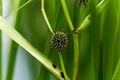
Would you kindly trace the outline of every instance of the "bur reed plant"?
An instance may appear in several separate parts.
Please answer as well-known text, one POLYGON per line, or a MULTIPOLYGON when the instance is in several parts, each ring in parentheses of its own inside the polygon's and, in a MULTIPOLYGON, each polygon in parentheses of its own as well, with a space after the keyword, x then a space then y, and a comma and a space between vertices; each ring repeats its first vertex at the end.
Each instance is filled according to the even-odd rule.
MULTIPOLYGON (((28 77, 28 80, 81 80, 120 80, 120 48, 119 50, 120 44, 120 36, 119 38, 120 30, 120 0, 19 0, 17 1, 11 0, 11 5, 13 8, 10 13, 6 17, 2 16, 2 12, 3 10, 2 5, 2 1, 0 1, 0 14, 1 12, 0 21, 0 29, 11 38, 10 45, 8 61, 6 72, 6 75, 3 71, 3 59, 2 55, 5 54, 1 50, 4 50, 2 44, 2 36, 0 36, 0 44, 1 48, 0 52, 0 80, 15 80, 15 73, 21 75, 25 75, 18 73, 16 69, 24 70, 24 68, 17 68, 17 63, 18 63, 17 59, 20 55, 26 55, 21 60, 26 60, 27 67, 29 71, 28 72, 30 75, 25 77, 28 77), (7 18, 15 13, 13 24, 14 26, 8 23, 7 18), (63 47, 62 43, 66 43, 65 47, 63 47), (57 38, 53 36, 57 34, 57 38), (5 75, 5 78, 2 76, 5 75), (52 39, 52 46, 51 44, 52 39)), ((22 79, 27 80, 24 76, 22 79)), ((22 63, 20 66, 24 66, 22 63)), ((20 78, 16 79, 19 80, 20 78)))

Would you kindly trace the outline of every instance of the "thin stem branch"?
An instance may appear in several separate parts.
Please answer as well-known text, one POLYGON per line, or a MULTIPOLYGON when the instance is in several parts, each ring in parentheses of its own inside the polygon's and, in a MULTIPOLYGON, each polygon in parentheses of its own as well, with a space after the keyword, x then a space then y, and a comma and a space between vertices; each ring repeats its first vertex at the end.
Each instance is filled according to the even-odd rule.
MULTIPOLYGON (((81 31, 85 30, 91 23, 91 19, 90 18, 92 14, 92 12, 88 14, 83 21, 82 24, 79 25, 75 32, 78 33, 81 31)), ((103 1, 99 2, 95 9, 95 10, 97 13, 98 16, 105 8, 108 3, 108 1, 101 0, 103 1)), ((93 10, 93 12, 94 12, 94 11, 93 10)))
POLYGON ((6 18, 14 13, 16 13, 21 9, 30 3, 32 0, 28 0, 28 1, 24 3, 24 4, 20 6, 15 10, 10 13, 6 16, 3 18, 6 18))
POLYGON ((17 9, 16 12, 23 8, 25 6, 29 4, 32 0, 29 0, 26 2, 17 9))
POLYGON ((74 30, 74 29, 70 16, 66 5, 65 0, 60 0, 62 5, 63 10, 68 23, 69 27, 71 31, 74 30))
POLYGON ((68 79, 67 74, 65 68, 64 63, 61 52, 59 52, 59 57, 61 66, 65 79, 65 80, 69 80, 69 77, 68 79))
POLYGON ((91 14, 89 14, 89 15, 85 17, 84 22, 83 20, 82 25, 81 23, 77 29, 76 28, 76 33, 77 33, 84 30, 90 25, 91 21, 90 20, 91 14))
POLYGON ((79 47, 78 34, 73 34, 74 47, 74 59, 73 68, 74 66, 73 71, 73 76, 72 80, 77 80, 77 77, 79 65, 79 47))
POLYGON ((51 33, 54 33, 52 28, 47 17, 44 7, 44 0, 41 0, 41 10, 44 18, 46 22, 51 33))
MULTIPOLYGON (((49 40, 48 38, 45 44, 44 53, 43 51, 44 55, 45 55, 49 57, 51 54, 50 53, 50 49, 49 40)), ((41 68, 41 71, 40 72, 37 80, 43 80, 46 75, 46 73, 47 73, 45 68, 43 66, 39 68, 41 68)), ((57 22, 58 18, 59 19, 58 15, 59 16, 61 10, 61 6, 60 5, 57 12, 57 16, 53 27, 56 28, 57 22)))

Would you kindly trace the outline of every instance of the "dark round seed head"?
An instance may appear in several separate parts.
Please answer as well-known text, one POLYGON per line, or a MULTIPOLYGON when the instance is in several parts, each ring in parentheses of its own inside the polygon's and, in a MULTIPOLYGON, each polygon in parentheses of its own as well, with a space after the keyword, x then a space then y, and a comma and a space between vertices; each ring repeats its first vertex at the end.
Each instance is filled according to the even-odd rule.
POLYGON ((66 48, 68 44, 68 39, 66 34, 62 32, 57 32, 55 33, 51 36, 50 43, 51 46, 54 50, 59 52, 66 48))
POLYGON ((88 1, 89 0, 76 0, 77 5, 78 4, 82 4, 82 2, 85 6, 88 1))

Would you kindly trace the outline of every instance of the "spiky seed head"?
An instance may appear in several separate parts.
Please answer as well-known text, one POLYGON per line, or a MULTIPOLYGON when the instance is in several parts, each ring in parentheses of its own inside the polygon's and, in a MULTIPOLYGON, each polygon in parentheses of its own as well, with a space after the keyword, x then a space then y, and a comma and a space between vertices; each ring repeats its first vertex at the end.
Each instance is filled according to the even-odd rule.
POLYGON ((51 36, 50 43, 51 47, 56 51, 60 52, 68 46, 68 40, 67 35, 63 32, 56 32, 51 36))
POLYGON ((82 4, 82 2, 85 6, 88 1, 89 0, 76 0, 77 5, 78 4, 82 4))

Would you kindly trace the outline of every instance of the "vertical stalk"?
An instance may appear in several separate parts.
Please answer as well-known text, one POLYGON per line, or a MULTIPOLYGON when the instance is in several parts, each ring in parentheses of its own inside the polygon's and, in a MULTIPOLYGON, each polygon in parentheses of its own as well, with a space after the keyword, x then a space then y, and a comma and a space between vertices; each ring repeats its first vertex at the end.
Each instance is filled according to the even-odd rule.
POLYGON ((78 71, 79 61, 79 45, 78 38, 78 34, 76 34, 76 31, 74 29, 70 16, 66 5, 65 0, 60 0, 62 5, 63 10, 68 23, 70 30, 73 31, 73 39, 74 43, 73 41, 74 45, 74 57, 73 70, 73 79, 71 80, 76 80, 77 78, 78 71), (75 31, 75 32, 74 33, 74 31, 75 31))
POLYGON ((70 17, 68 10, 66 5, 65 0, 60 0, 62 5, 63 10, 67 20, 69 27, 71 31, 74 30, 74 29, 71 18, 70 17))
POLYGON ((78 34, 73 34, 74 47, 74 63, 73 68, 74 66, 73 71, 73 76, 72 80, 77 80, 78 71, 79 65, 79 47, 78 34))
POLYGON ((65 80, 69 80, 69 77, 68 79, 67 74, 65 69, 64 62, 62 56, 62 55, 63 54, 59 53, 58 52, 59 56, 61 67, 62 68, 65 79, 65 80))
MULTIPOLYGON (((2 35, 0 30, 0 80, 2 80, 2 35)), ((0 0, 0 17, 2 14, 2 0, 0 0)))

